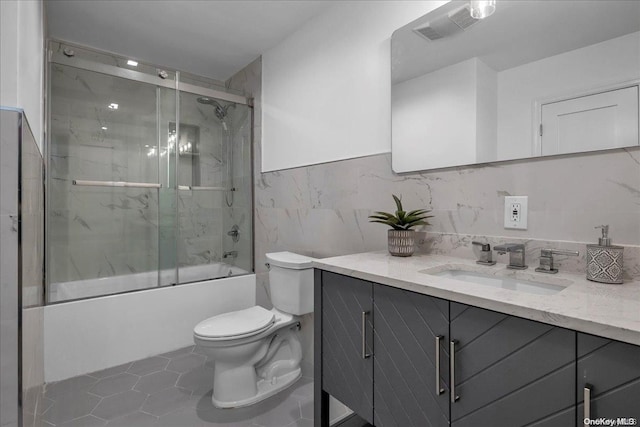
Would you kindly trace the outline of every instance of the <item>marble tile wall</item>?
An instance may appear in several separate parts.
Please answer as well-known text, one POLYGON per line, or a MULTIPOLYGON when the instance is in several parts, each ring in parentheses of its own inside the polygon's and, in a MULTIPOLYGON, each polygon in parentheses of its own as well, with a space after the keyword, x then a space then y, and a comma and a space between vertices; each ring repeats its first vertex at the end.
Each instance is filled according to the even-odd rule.
MULTIPOLYGON (((603 152, 530 160, 495 163, 398 175, 392 172, 390 153, 260 174, 261 126, 260 60, 256 60, 227 83, 256 98, 254 131, 255 253, 259 303, 269 308, 268 281, 264 253, 286 250, 320 258, 352 253, 387 249, 385 226, 368 222, 368 216, 375 210, 394 211, 391 194, 401 195, 407 209, 428 208, 434 210, 431 225, 420 235, 418 250, 429 253, 448 254, 468 258, 475 256, 471 240, 482 240, 492 243, 511 241, 526 242, 529 265, 536 266, 540 248, 546 246, 578 250, 581 254, 578 258, 558 257, 560 269, 585 274, 585 244, 597 242, 598 232, 593 227, 608 223, 614 243, 625 245, 625 276, 640 277, 640 148, 619 149, 603 152), (505 195, 529 195, 529 230, 507 230, 502 226, 505 195)), ((302 331, 307 341, 306 354, 310 354, 312 328, 302 331)))
MULTIPOLYGON (((19 384, 22 385, 23 416, 37 406, 39 392, 44 382, 44 361, 43 340, 44 324, 42 314, 43 293, 44 217, 43 159, 24 114, 18 111, 0 110, 0 235, 0 365, 0 426, 17 426, 19 384), (18 378, 18 364, 22 364, 22 378, 18 378), (23 347, 19 348, 19 333, 23 347), (18 299, 22 291, 22 302, 18 299)), ((25 427, 36 424, 24 423, 25 427)))
POLYGON ((24 308, 42 306, 44 301, 43 267, 44 263, 44 178, 43 157, 31 131, 24 125, 22 130, 21 159, 21 175, 20 179, 21 191, 21 199, 20 203, 21 215, 22 284, 22 303, 24 308))
POLYGON ((388 154, 263 174, 257 179, 256 200, 257 238, 266 240, 255 244, 292 250, 319 257, 382 249, 386 249, 386 231, 383 225, 369 223, 367 218, 373 210, 394 210, 391 194, 401 195, 407 209, 426 207, 433 210, 434 217, 419 245, 419 250, 470 258, 474 256, 471 244, 473 239, 492 242, 525 241, 531 265, 535 265, 541 247, 548 246, 579 250, 581 257, 563 261, 564 268, 584 273, 586 243, 596 242, 599 234, 593 227, 602 224, 609 224, 614 243, 627 246, 625 264, 627 277, 639 277, 640 213, 640 149, 623 149, 598 154, 530 161, 489 164, 476 167, 399 175, 392 173, 388 154), (503 229, 503 199, 505 195, 529 195, 529 228, 525 231, 503 229))
POLYGON ((32 415, 38 412, 42 403, 41 390, 44 384, 44 254, 44 164, 42 155, 28 126, 22 126, 20 186, 20 209, 21 221, 20 225, 22 273, 21 280, 22 302, 22 365, 23 427, 41 426, 39 419, 32 415))
POLYGON ((19 314, 18 295, 18 223, 17 219, 18 211, 18 158, 19 124, 21 113, 9 111, 0 110, 0 267, 0 427, 17 426, 18 414, 18 333, 19 329, 18 318, 19 314))

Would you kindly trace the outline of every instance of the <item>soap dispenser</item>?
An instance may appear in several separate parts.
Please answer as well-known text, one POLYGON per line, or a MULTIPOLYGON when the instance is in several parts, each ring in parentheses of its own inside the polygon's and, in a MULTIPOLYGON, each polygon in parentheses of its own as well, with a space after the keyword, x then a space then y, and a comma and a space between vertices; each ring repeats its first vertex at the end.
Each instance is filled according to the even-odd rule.
POLYGON ((599 238, 597 245, 593 244, 587 245, 587 272, 586 277, 588 280, 610 284, 623 284, 623 247, 611 245, 611 240, 608 236, 609 225, 602 225, 597 227, 602 229, 602 237, 599 238))

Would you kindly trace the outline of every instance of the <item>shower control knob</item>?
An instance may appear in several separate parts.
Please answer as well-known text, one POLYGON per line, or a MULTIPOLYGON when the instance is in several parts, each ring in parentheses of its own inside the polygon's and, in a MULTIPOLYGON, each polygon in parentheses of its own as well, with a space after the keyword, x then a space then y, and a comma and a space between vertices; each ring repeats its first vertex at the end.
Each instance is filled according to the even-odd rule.
POLYGON ((239 227, 236 225, 234 225, 231 230, 227 232, 227 235, 231 236, 233 241, 236 242, 240 241, 239 240, 239 227))

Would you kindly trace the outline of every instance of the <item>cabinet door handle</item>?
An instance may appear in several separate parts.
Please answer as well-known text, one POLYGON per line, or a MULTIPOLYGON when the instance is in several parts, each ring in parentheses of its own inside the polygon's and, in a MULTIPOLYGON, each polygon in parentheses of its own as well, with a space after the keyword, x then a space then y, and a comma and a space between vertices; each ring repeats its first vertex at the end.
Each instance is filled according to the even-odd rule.
POLYGON ((590 408, 591 392, 592 386, 589 384, 585 384, 583 391, 584 395, 583 397, 584 399, 584 410, 583 419, 585 420, 584 425, 586 427, 588 426, 587 419, 590 419, 590 408))
POLYGON ((444 337, 441 335, 435 336, 435 385, 436 395, 443 394, 445 389, 441 388, 440 379, 440 367, 441 363, 440 356, 440 345, 441 341, 444 337))
POLYGON ((451 340, 450 343, 450 402, 455 403, 460 397, 456 395, 455 386, 455 348, 458 340, 451 340))
POLYGON ((372 355, 369 353, 367 353, 366 344, 366 320, 367 316, 369 313, 369 311, 363 311, 362 314, 362 359, 366 359, 370 357, 372 355))

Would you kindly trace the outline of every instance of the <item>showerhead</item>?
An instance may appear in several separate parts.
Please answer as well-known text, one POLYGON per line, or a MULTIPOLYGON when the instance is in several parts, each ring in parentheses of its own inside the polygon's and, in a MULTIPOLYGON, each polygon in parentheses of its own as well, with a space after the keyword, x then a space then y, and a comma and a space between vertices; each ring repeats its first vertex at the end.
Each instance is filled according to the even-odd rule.
POLYGON ((214 99, 207 97, 198 97, 196 102, 206 105, 210 105, 214 106, 215 112, 216 117, 224 123, 224 118, 227 116, 229 107, 235 107, 235 104, 230 104, 226 106, 223 106, 218 102, 214 99))
POLYGON ((207 105, 212 105, 221 106, 216 100, 208 97, 198 97, 196 102, 207 105))

